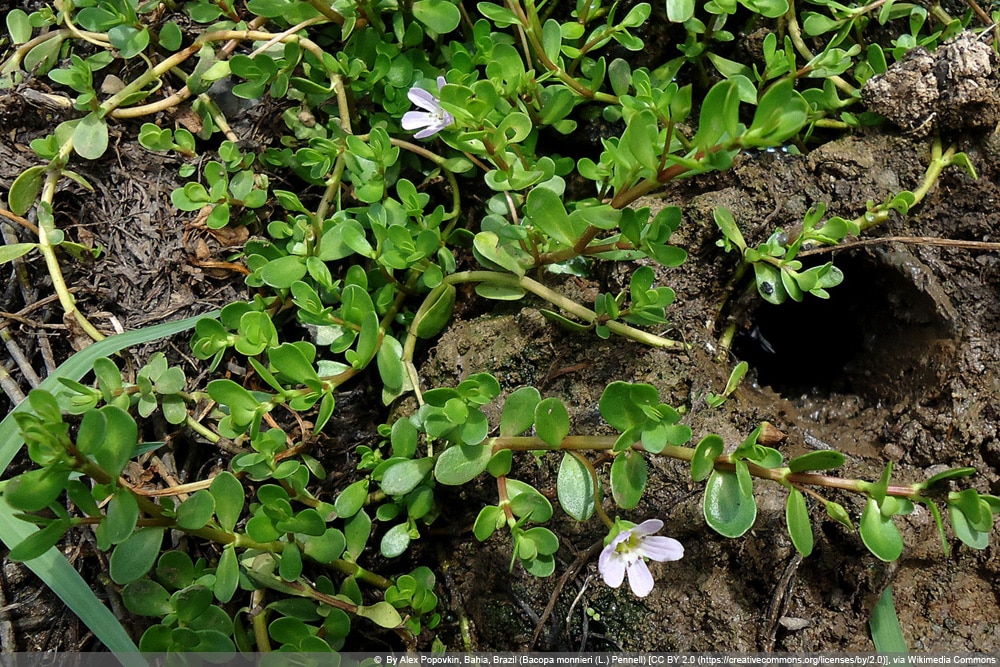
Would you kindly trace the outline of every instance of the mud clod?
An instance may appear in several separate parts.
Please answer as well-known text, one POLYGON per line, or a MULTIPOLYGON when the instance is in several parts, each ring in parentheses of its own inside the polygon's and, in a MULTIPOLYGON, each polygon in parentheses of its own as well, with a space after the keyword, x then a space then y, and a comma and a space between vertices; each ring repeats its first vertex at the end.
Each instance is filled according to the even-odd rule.
POLYGON ((924 138, 936 130, 985 129, 995 127, 1000 119, 1000 77, 997 73, 997 54, 974 33, 965 32, 944 44, 932 53, 922 48, 912 49, 901 62, 895 63, 882 74, 871 78, 863 88, 862 99, 871 111, 884 116, 911 136, 924 138))

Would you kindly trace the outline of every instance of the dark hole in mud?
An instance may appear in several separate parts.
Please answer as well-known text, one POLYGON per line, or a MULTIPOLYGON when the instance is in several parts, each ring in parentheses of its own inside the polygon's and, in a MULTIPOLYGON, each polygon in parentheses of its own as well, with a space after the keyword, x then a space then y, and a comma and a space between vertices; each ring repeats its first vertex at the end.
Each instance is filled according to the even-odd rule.
POLYGON ((843 284, 831 289, 828 301, 807 295, 801 303, 788 302, 779 306, 763 303, 751 313, 749 324, 734 341, 733 353, 756 370, 757 383, 791 399, 804 395, 820 397, 836 394, 854 394, 873 402, 897 401, 919 394, 926 395, 928 387, 941 380, 953 354, 953 324, 947 316, 950 305, 926 266, 906 251, 883 251, 839 257, 835 262, 845 275, 843 284))

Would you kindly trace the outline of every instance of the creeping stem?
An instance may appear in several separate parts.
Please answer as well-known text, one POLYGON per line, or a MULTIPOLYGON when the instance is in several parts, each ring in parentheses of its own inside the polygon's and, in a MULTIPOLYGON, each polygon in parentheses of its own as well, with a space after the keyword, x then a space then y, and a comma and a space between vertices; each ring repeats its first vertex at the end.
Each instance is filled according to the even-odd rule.
MULTIPOLYGON (((71 316, 86 334, 96 341, 104 340, 105 336, 77 309, 75 301, 66 284, 52 244, 51 236, 55 231, 51 213, 57 184, 61 173, 61 168, 50 168, 47 172, 42 191, 38 220, 38 247, 45 260, 47 269, 60 302, 67 316, 71 316)), ((67 142, 68 146, 64 146, 57 160, 63 165, 68 157, 68 152, 72 142, 67 142)))
MULTIPOLYGON (((613 451, 618 436, 566 436, 557 448, 553 448, 538 437, 530 436, 512 437, 493 437, 484 441, 484 445, 490 447, 496 452, 506 449, 514 451, 530 451, 547 450, 573 452, 588 451, 613 451)), ((786 468, 765 468, 746 460, 747 468, 752 476, 776 482, 838 489, 858 493, 867 493, 872 485, 867 481, 842 478, 810 472, 791 472, 786 468)), ((657 454, 665 457, 688 462, 694 460, 695 448, 668 445, 657 454)), ((920 501, 922 494, 919 485, 889 485, 886 494, 920 501)), ((715 469, 725 471, 735 471, 735 465, 728 455, 722 455, 715 460, 715 469)), ((642 444, 638 442, 630 446, 634 451, 647 452, 642 444)))
MULTIPOLYGON (((593 324, 599 319, 597 313, 532 279, 524 276, 492 271, 465 271, 446 276, 440 285, 429 293, 415 316, 404 345, 403 356, 404 361, 412 361, 417 338, 415 330, 421 318, 440 297, 444 290, 451 286, 462 283, 486 283, 502 287, 517 288, 530 292, 589 324, 593 324)), ((682 351, 690 348, 687 344, 655 335, 616 321, 603 322, 612 332, 653 347, 682 351)))

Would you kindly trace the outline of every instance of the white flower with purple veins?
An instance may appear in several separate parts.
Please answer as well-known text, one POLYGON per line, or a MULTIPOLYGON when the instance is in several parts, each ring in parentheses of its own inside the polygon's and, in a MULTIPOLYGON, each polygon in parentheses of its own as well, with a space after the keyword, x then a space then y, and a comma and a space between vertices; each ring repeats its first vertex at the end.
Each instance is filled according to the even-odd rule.
MULTIPOLYGON (((454 117, 442 108, 438 99, 430 93, 418 87, 412 87, 407 94, 409 101, 425 111, 409 111, 403 115, 401 123, 405 130, 420 130, 413 135, 415 139, 425 139, 430 137, 454 123, 454 117)), ((439 89, 445 85, 447 80, 442 76, 438 76, 437 81, 439 89)))
POLYGON ((608 586, 618 589, 627 573, 632 592, 638 597, 646 597, 652 590, 655 583, 644 559, 648 558, 657 562, 674 561, 683 558, 684 549, 680 542, 672 538, 653 535, 663 528, 663 522, 657 519, 650 519, 632 528, 623 531, 616 535, 600 554, 598 568, 608 586))

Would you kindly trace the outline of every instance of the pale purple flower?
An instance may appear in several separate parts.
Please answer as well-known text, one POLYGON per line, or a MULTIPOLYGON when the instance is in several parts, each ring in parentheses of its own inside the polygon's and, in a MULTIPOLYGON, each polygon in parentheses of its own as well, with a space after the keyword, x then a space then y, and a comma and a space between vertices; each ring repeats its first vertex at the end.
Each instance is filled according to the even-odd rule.
POLYGON ((658 562, 679 560, 683 557, 684 549, 680 542, 672 538, 653 535, 663 528, 663 522, 657 519, 650 519, 632 528, 623 531, 616 535, 600 554, 598 568, 608 586, 618 589, 627 573, 632 592, 638 597, 646 597, 654 588, 654 581, 644 559, 648 558, 658 562))
MULTIPOLYGON (((401 123, 404 130, 412 130, 423 128, 413 136, 417 139, 424 139, 430 137, 451 125, 455 120, 453 116, 442 108, 437 98, 429 92, 417 87, 413 87, 407 93, 408 99, 415 105, 426 111, 409 111, 403 115, 401 123)), ((437 81, 439 89, 445 85, 447 80, 442 76, 438 76, 437 81)))

